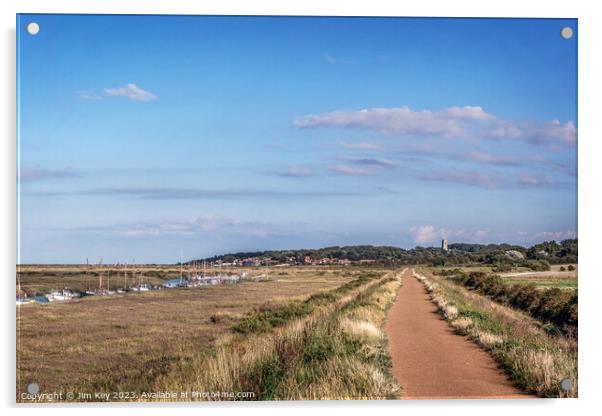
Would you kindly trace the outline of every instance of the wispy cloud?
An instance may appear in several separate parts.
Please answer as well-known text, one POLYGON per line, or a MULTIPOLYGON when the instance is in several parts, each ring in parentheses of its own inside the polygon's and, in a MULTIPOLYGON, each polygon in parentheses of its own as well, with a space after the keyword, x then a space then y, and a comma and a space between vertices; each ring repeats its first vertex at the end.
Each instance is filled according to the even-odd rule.
POLYGON ((51 229, 70 232, 104 234, 136 238, 161 237, 168 237, 172 236, 181 237, 192 236, 227 235, 239 237, 263 238, 289 234, 291 229, 298 229, 309 225, 301 222, 272 223, 268 222, 241 220, 223 216, 212 213, 208 213, 184 219, 162 219, 134 222, 62 228, 53 228, 51 229))
POLYGON ((77 176, 77 175, 71 167, 67 167, 56 169, 47 168, 36 166, 37 167, 21 168, 18 173, 18 177, 23 181, 33 181, 47 179, 65 178, 69 178, 77 176))
POLYGON ((323 60, 328 63, 331 64, 335 64, 337 61, 330 53, 326 52, 325 51, 322 55, 323 60))
POLYGON ((556 188, 561 187, 561 184, 549 178, 540 175, 522 174, 518 178, 517 182, 521 187, 534 188, 556 188))
POLYGON ((94 92, 95 91, 81 91, 77 93, 81 99, 88 100, 102 100, 103 96, 94 92))
POLYGON ((341 64, 352 64, 356 61, 354 59, 350 59, 345 57, 338 56, 330 52, 324 52, 323 54, 322 52, 322 57, 323 61, 330 65, 341 64))
POLYGON ((158 97, 152 93, 143 89, 132 83, 128 83, 125 87, 109 88, 105 88, 105 94, 108 96, 121 96, 133 101, 140 101, 145 102, 152 101, 158 99, 158 97))
POLYGON ((546 231, 540 232, 536 234, 536 238, 541 239, 555 240, 558 241, 568 239, 573 239, 577 238, 577 230, 562 230, 560 231, 546 231))
POLYGON ((417 174, 417 177, 422 180, 436 182, 455 183, 487 189, 510 188, 561 188, 567 186, 567 184, 542 175, 526 174, 511 175, 494 172, 466 171, 458 170, 452 170, 448 171, 434 171, 417 174))
POLYGON ((382 158, 370 157, 352 157, 344 159, 347 164, 340 164, 329 167, 330 171, 340 175, 351 176, 368 176, 375 175, 381 172, 385 169, 393 169, 397 164, 390 160, 382 158))
POLYGON ((180 188, 153 188, 115 187, 113 188, 106 188, 86 189, 77 191, 59 192, 38 192, 34 194, 45 196, 68 196, 72 195, 81 196, 107 195, 120 196, 128 196, 149 199, 167 200, 188 199, 215 199, 248 198, 317 197, 348 196, 359 195, 355 192, 337 191, 327 191, 299 190, 287 191, 263 189, 202 189, 180 188))
POLYGON ((349 158, 348 160, 353 163, 357 165, 362 165, 379 167, 384 168, 391 168, 397 165, 396 163, 390 160, 381 158, 371 157, 363 157, 359 158, 349 158))
POLYGON ((333 172, 341 175, 352 176, 367 176, 374 175, 376 172, 372 169, 365 168, 359 167, 355 167, 344 165, 337 165, 329 168, 333 172))
POLYGON ((452 107, 439 112, 434 112, 430 110, 414 111, 406 106, 397 108, 381 108, 365 109, 357 111, 353 110, 338 110, 333 112, 316 115, 309 115, 298 118, 294 121, 294 126, 300 128, 330 127, 366 129, 389 133, 400 134, 435 135, 453 136, 462 135, 464 129, 457 123, 461 120, 487 120, 494 118, 479 107, 452 107))
POLYGON ((288 167, 283 171, 280 171, 275 173, 277 176, 295 178, 310 177, 315 175, 314 171, 310 167, 303 165, 292 165, 288 167))
POLYGON ((572 229, 567 229, 563 230, 547 231, 529 232, 524 230, 520 230, 516 231, 516 235, 520 237, 522 241, 528 242, 531 244, 537 242, 547 241, 551 240, 560 241, 568 239, 573 239, 577 238, 577 231, 572 229))
POLYGON ((380 150, 382 146, 372 143, 363 142, 357 143, 348 143, 340 140, 339 144, 342 148, 356 150, 380 150))
POLYGON ((396 190, 386 186, 377 186, 376 185, 375 190, 382 194, 399 195, 403 193, 396 190))
POLYGON ((468 160, 479 162, 485 164, 504 166, 517 166, 524 163, 524 161, 517 157, 503 156, 495 155, 488 153, 480 151, 474 151, 464 154, 458 154, 457 157, 463 157, 468 160))
POLYGON ((130 100, 134 101, 147 102, 159 99, 156 95, 139 87, 133 83, 129 83, 122 87, 105 88, 102 93, 98 93, 93 90, 78 91, 79 97, 84 100, 101 100, 107 97, 124 97, 130 100))
POLYGON ((339 110, 327 113, 299 117, 292 122, 296 128, 313 128, 328 127, 372 130, 391 135, 421 137, 434 137, 501 140, 521 140, 532 144, 565 145, 574 145, 577 140, 577 130, 573 122, 569 121, 563 124, 558 120, 540 122, 526 121, 513 121, 497 117, 487 112, 480 106, 449 107, 439 111, 427 110, 416 111, 406 106, 395 108, 377 108, 358 110, 339 110))
POLYGON ((436 182, 455 183, 489 189, 495 189, 501 187, 504 182, 504 178, 502 175, 498 174, 485 173, 476 171, 433 171, 417 175, 419 179, 427 181, 436 182))
POLYGON ((521 155, 497 154, 484 151, 479 149, 462 151, 456 148, 450 149, 440 143, 415 143, 411 144, 405 144, 400 147, 391 149, 391 153, 396 153, 398 160, 401 156, 405 160, 409 160, 407 155, 414 155, 421 158, 416 160, 423 163, 427 162, 431 159, 438 159, 452 161, 470 162, 485 166, 511 167, 522 167, 530 169, 541 168, 555 170, 564 174, 575 176, 576 170, 574 164, 569 163, 559 162, 547 157, 532 152, 528 155, 519 154, 521 155))
POLYGON ((182 235, 192 235, 224 230, 228 229, 239 232, 248 231, 250 228, 257 229, 257 224, 244 223, 236 220, 211 214, 206 214, 186 220, 176 220, 149 222, 144 222, 114 226, 114 228, 118 231, 128 236, 143 236, 182 235))

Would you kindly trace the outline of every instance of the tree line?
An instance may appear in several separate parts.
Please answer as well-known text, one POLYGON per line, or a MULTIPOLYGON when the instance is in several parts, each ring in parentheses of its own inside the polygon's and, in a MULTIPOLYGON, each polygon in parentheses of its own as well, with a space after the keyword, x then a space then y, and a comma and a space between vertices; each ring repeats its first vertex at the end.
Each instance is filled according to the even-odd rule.
POLYGON ((578 251, 578 239, 568 239, 560 242, 548 241, 536 244, 530 247, 506 244, 489 244, 455 243, 449 245, 449 250, 445 251, 440 248, 418 246, 412 249, 404 249, 392 246, 374 246, 370 245, 336 246, 312 249, 273 250, 224 254, 194 261, 225 262, 241 261, 252 258, 259 259, 264 262, 283 263, 291 262, 299 264, 303 264, 308 257, 311 261, 325 258, 355 262, 365 261, 385 265, 422 264, 438 266, 445 266, 477 263, 491 265, 500 269, 516 266, 524 266, 536 270, 547 270, 550 264, 567 263, 577 263, 578 251))

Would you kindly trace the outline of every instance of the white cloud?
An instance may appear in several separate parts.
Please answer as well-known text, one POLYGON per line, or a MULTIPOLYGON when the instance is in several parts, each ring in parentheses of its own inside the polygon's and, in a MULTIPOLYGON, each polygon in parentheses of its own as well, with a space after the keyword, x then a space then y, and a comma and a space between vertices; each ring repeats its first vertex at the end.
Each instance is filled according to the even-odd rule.
POLYGON ((85 100, 102 100, 103 96, 98 94, 93 91, 81 91, 78 93, 79 97, 85 100))
POLYGON ((567 239, 573 239, 577 238, 577 232, 574 230, 563 230, 559 231, 546 231, 538 233, 536 237, 550 240, 554 240, 559 241, 567 239))
POLYGON ((415 243, 419 245, 433 244, 438 245, 442 239, 451 239, 460 240, 463 242, 482 242, 489 234, 489 229, 478 229, 474 231, 467 231, 460 229, 455 229, 437 228, 432 225, 423 225, 421 226, 410 228, 410 233, 415 243))
POLYGON ((486 112, 479 106, 466 106, 462 107, 454 106, 446 109, 442 111, 442 114, 446 115, 449 117, 459 119, 486 120, 491 120, 495 118, 494 116, 486 112))
POLYGON ((481 241, 486 237, 489 235, 490 231, 487 229, 478 229, 480 230, 476 230, 472 235, 472 239, 480 242, 481 241))
POLYGON ((432 243, 439 239, 440 235, 439 231, 435 229, 435 227, 431 225, 425 225, 417 227, 413 227, 409 230, 412 235, 415 243, 419 244, 432 243))
POLYGON ((523 121, 519 122, 503 119, 488 113, 479 106, 450 107, 439 111, 427 110, 414 111, 407 106, 394 108, 377 108, 357 110, 339 110, 327 113, 302 116, 294 120, 293 125, 298 128, 313 128, 328 127, 372 130, 391 135, 406 136, 476 139, 503 140, 520 140, 535 144, 554 144, 575 145, 577 140, 577 131, 574 123, 570 121, 563 124, 557 120, 538 122, 523 121))
POLYGON ((486 132, 488 138, 500 140, 524 140, 534 144, 554 144, 575 145, 577 141, 577 129, 573 122, 569 121, 563 124, 557 120, 541 122, 515 122, 498 119, 492 129, 486 132))
POLYGON ((104 93, 108 96, 122 96, 134 101, 141 101, 146 102, 155 100, 159 98, 150 92, 143 89, 132 83, 130 83, 123 87, 113 88, 106 88, 104 93))
POLYGON ((349 110, 340 110, 319 115, 310 115, 294 120, 294 126, 300 128, 325 127, 354 128, 368 129, 393 134, 406 134, 456 136, 462 134, 463 130, 459 124, 453 121, 453 117, 445 116, 441 113, 435 113, 429 110, 415 111, 406 106, 398 108, 381 108, 365 109, 357 111, 349 110))

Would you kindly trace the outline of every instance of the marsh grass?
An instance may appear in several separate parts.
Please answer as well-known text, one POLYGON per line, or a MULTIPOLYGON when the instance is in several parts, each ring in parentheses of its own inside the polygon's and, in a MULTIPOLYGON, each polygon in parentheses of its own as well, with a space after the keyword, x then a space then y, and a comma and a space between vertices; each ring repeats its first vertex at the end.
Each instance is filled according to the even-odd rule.
MULTIPOLYGON (((241 335, 231 330, 234 325, 267 305, 277 305, 301 301, 313 295, 323 303, 329 303, 330 297, 326 293, 364 275, 366 271, 346 268, 328 269, 326 276, 317 277, 318 268, 305 267, 301 268, 288 268, 278 281, 258 282, 246 281, 237 285, 222 285, 191 289, 177 289, 101 297, 94 296, 68 302, 26 305, 17 309, 17 387, 17 401, 29 382, 36 382, 40 387, 40 392, 95 391, 100 387, 113 391, 141 391, 152 388, 157 377, 169 374, 174 367, 191 368, 201 357, 208 356, 224 345, 230 344, 241 335)), ((54 274, 55 283, 65 278, 61 273, 70 272, 67 277, 76 279, 74 267, 57 268, 47 269, 54 274)), ((46 267, 36 266, 34 271, 44 276, 46 267)))

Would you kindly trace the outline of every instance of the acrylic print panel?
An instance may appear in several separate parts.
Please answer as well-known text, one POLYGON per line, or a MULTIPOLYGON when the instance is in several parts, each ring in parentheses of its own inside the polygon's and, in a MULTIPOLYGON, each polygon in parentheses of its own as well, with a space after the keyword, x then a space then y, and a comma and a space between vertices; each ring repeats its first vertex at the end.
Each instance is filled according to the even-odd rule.
POLYGON ((16 278, 17 343, 16 396, 17 402, 129 402, 230 400, 516 398, 577 397, 577 138, 576 77, 577 21, 573 19, 500 19, 61 15, 18 15, 18 260, 16 278))

